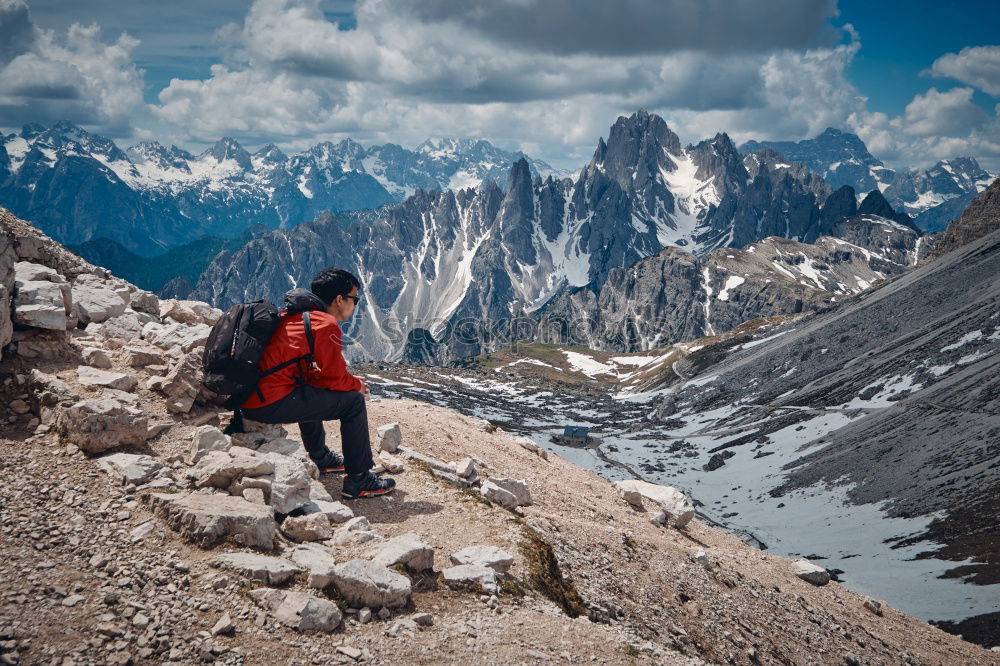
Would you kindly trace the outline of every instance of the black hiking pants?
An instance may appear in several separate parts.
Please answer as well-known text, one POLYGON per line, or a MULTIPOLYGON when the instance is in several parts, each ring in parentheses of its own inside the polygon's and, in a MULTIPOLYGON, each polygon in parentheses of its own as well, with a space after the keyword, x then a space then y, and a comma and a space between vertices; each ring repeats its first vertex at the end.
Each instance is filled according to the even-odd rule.
POLYGON ((365 396, 357 391, 333 391, 303 384, 295 389, 292 393, 278 401, 258 408, 244 409, 242 414, 252 420, 270 424, 283 424, 298 423, 303 443, 311 459, 322 467, 329 452, 325 442, 324 420, 340 420, 340 427, 345 468, 348 474, 357 474, 370 470, 374 464, 371 450, 365 396))

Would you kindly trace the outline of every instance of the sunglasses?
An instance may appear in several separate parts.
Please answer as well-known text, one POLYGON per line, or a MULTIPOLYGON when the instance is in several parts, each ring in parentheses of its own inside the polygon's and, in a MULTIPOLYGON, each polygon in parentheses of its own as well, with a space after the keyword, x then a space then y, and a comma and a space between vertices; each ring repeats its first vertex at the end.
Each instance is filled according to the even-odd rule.
POLYGON ((354 305, 357 306, 360 300, 360 296, 357 296, 347 295, 343 297, 346 299, 351 299, 354 301, 354 305))

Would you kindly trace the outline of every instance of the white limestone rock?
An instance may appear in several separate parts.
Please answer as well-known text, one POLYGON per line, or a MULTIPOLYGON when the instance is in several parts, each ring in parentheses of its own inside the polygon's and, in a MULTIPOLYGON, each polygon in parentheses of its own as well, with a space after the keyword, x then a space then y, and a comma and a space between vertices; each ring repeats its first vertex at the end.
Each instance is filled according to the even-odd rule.
POLYGON ((392 454, 397 452, 402 443, 401 438, 401 432, 399 423, 391 423, 379 427, 377 432, 379 440, 379 449, 392 454))
POLYGON ((532 504, 532 500, 529 488, 526 481, 518 479, 501 478, 491 477, 487 481, 493 486, 498 487, 515 497, 516 506, 528 506, 532 504))
POLYGON ((87 274, 82 274, 75 279, 72 288, 72 297, 73 301, 72 314, 83 324, 100 323, 123 314, 128 304, 121 294, 117 293, 110 283, 95 276, 87 274))
POLYGON ((112 478, 118 480, 124 485, 130 485, 139 486, 148 483, 156 478, 165 468, 163 462, 151 456, 126 453, 115 453, 100 457, 96 460, 98 467, 112 478))
POLYGON ((150 505, 154 513, 165 521, 167 525, 190 541, 203 548, 211 548, 230 538, 237 544, 249 547, 256 547, 266 550, 272 549, 277 528, 271 508, 250 503, 241 498, 225 495, 197 493, 183 494, 152 493, 143 497, 150 505))
POLYGON ((831 578, 829 573, 825 568, 818 566, 803 558, 792 562, 792 568, 796 576, 816 586, 823 586, 830 582, 831 578))
POLYGON ((217 556, 210 561, 211 566, 235 573, 248 579, 268 585, 281 585, 303 571, 303 568, 284 558, 241 552, 235 552, 217 556))
POLYGON ((330 520, 331 524, 345 523, 355 517, 353 511, 348 507, 342 503, 337 501, 327 501, 314 499, 302 507, 302 510, 307 513, 323 513, 330 520))
POLYGON ((674 488, 637 480, 622 480, 614 484, 624 499, 634 506, 638 503, 639 507, 643 506, 642 500, 648 500, 658 509, 664 512, 667 525, 680 528, 688 524, 694 516, 695 512, 692 504, 684 494, 674 488))
POLYGON ((513 564, 514 556, 506 551, 494 546, 469 546, 451 555, 449 560, 456 565, 477 565, 487 567, 501 574, 507 573, 513 564))
POLYGON ((424 542, 420 535, 411 532, 390 539, 381 546, 373 558, 374 563, 387 567, 402 563, 410 571, 417 572, 432 571, 434 561, 434 550, 424 542))
POLYGON ((411 592, 411 586, 409 578, 389 570, 385 567, 370 561, 355 559, 335 567, 333 574, 333 585, 350 606, 376 608, 380 607, 395 608, 404 606, 408 603, 411 592))
POLYGON ((480 486, 480 492, 483 497, 504 508, 512 510, 518 507, 518 501, 516 496, 512 493, 495 484, 489 479, 480 486))
POLYGON ((109 388, 124 391, 131 391, 136 387, 137 381, 135 377, 129 374, 113 372, 108 371, 89 366, 79 366, 77 370, 79 383, 86 386, 95 386, 109 388))
POLYGON ((324 589, 333 583, 334 570, 336 566, 336 562, 331 551, 326 547, 313 543, 303 543, 294 548, 290 556, 292 561, 309 572, 307 583, 310 587, 317 589, 324 589))
POLYGON ((281 532, 290 539, 301 542, 310 542, 330 539, 334 534, 329 520, 324 513, 312 513, 300 516, 288 517, 283 521, 280 527, 281 532))
POLYGON ((149 436, 147 416, 142 412, 111 398, 102 398, 81 401, 67 408, 58 410, 55 417, 56 427, 69 441, 88 453, 98 453, 122 445, 136 445, 145 442, 149 436))
POLYGON ((270 478, 271 484, 270 503, 277 513, 287 514, 310 503, 310 490, 312 477, 309 468, 299 459, 271 452, 263 455, 264 459, 272 463, 274 470, 270 478))
POLYGON ((267 587, 251 591, 250 596, 260 606, 271 613, 275 620, 288 627, 300 632, 318 632, 329 633, 334 631, 342 622, 342 615, 336 604, 304 592, 278 590, 267 587))
POLYGON ((113 365, 110 357, 103 349, 95 348, 84 348, 81 353, 84 360, 89 366, 104 370, 110 369, 113 365))
POLYGON ((498 591, 497 574, 493 569, 482 565, 474 564, 463 564, 444 569, 441 573, 444 584, 453 589, 464 589, 489 594, 494 594, 498 591))
POLYGON ((229 437, 222 432, 218 427, 207 425, 197 427, 191 437, 191 446, 188 458, 189 462, 196 463, 209 451, 221 451, 228 452, 232 445, 229 437))

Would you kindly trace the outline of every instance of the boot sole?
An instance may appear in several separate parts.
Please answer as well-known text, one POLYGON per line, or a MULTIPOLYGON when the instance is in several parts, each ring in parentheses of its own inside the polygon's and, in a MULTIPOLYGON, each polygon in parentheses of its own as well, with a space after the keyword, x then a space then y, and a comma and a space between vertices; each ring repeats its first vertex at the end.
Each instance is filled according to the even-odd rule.
POLYGON ((390 494, 395 490, 395 487, 383 490, 363 490, 357 495, 352 495, 342 491, 342 499, 351 500, 373 497, 390 494))

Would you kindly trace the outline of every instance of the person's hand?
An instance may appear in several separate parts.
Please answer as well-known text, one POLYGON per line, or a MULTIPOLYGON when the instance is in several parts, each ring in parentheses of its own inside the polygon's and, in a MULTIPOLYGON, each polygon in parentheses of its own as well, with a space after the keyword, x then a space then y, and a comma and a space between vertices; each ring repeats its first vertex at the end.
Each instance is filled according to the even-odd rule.
POLYGON ((365 397, 369 397, 370 395, 370 390, 367 384, 364 380, 360 380, 362 387, 361 391, 362 393, 365 397))

